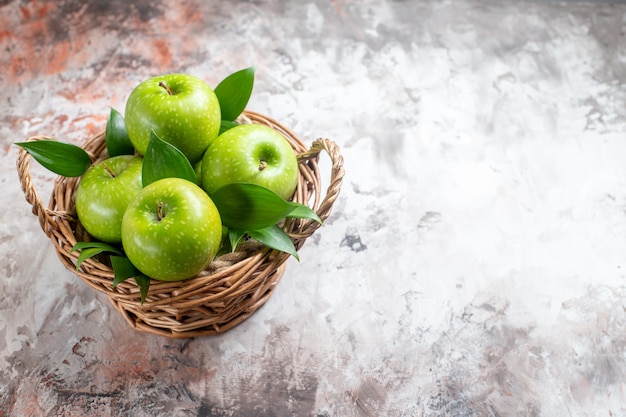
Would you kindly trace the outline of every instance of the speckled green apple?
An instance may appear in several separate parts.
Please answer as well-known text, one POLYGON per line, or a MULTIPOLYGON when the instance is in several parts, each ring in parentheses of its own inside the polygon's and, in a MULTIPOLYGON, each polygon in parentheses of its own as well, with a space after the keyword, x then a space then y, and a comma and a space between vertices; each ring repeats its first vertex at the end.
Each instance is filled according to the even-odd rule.
POLYGON ((110 243, 121 243, 121 223, 126 208, 142 188, 141 176, 142 172, 142 157, 126 155, 109 158, 94 165, 81 178, 75 196, 76 209, 79 220, 89 234, 98 240, 110 243))
POLYGON ((219 132, 221 117, 219 102, 212 88, 200 78, 187 74, 164 74, 144 81, 135 87, 127 99, 125 110, 125 121, 130 141, 140 154, 145 154, 149 143, 152 129, 163 140, 175 146, 187 156, 191 163, 199 161, 210 143, 216 138, 219 132))
POLYGON ((243 124, 230 129, 220 135, 207 150, 202 160, 201 175, 202 179, 201 184, 206 191, 210 195, 222 187, 231 183, 240 182, 253 183, 270 189, 285 199, 290 199, 297 185, 298 175, 298 165, 296 155, 288 141, 277 131, 265 125, 253 124, 243 124))
POLYGON ((191 278, 206 268, 215 256, 220 246, 222 235, 222 226, 219 213, 213 202, 201 188, 192 182, 178 178, 164 178, 148 185, 140 192, 126 210, 122 222, 122 243, 127 256, 136 268, 149 277, 164 281, 177 281, 191 278))

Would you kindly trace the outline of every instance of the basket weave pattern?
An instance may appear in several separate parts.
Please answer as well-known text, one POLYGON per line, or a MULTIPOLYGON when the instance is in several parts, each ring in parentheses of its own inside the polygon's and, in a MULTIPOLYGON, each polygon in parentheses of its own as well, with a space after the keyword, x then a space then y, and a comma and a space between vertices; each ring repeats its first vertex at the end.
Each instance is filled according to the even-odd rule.
MULTIPOLYGON (((130 325, 137 330, 173 338, 185 338, 218 334, 230 329, 245 320, 269 299, 285 270, 285 262, 291 255, 264 247, 253 241, 244 242, 236 251, 218 257, 199 275, 188 280, 176 282, 151 281, 149 293, 143 305, 139 288, 131 278, 113 288, 113 271, 106 257, 95 257, 82 262, 80 270, 75 269, 78 253, 69 251, 77 242, 91 240, 76 217, 74 198, 79 178, 57 177, 48 206, 43 204, 33 184, 30 172, 30 155, 21 149, 17 162, 17 170, 26 200, 31 204, 33 214, 38 217, 41 228, 53 243, 58 256, 65 267, 95 289, 105 294, 130 325)), ((280 132, 288 141, 298 156, 299 166, 299 180, 292 200, 310 206, 323 221, 327 219, 338 196, 344 174, 343 159, 336 144, 328 139, 316 139, 310 149, 292 132, 273 119, 247 110, 239 120, 244 123, 254 123, 266 125, 280 132), (321 175, 318 163, 321 151, 327 152, 331 162, 330 180, 326 192, 322 195, 321 175)), ((300 219, 287 219, 283 227, 292 239, 296 249, 300 249, 304 243, 320 226, 316 221, 300 219)), ((85 142, 83 146, 95 163, 107 157, 103 131, 85 142)), ((44 136, 34 136, 27 140, 44 140, 52 138, 44 136)))

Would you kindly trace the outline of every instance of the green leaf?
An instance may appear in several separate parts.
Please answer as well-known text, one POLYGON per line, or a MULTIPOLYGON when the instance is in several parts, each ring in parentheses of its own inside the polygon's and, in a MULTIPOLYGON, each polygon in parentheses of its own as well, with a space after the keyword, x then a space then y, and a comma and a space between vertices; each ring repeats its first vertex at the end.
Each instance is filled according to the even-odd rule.
POLYGON ((144 303, 148 293, 150 285, 150 278, 143 274, 139 274, 134 277, 134 278, 137 285, 139 286, 141 295, 141 304, 143 304, 144 303))
POLYGON ((128 134, 123 116, 115 109, 111 108, 105 131, 105 142, 108 153, 110 157, 121 155, 133 155, 135 150, 130 140, 128 134))
POLYGON ((142 183, 143 187, 162 178, 173 177, 185 179, 197 184, 197 178, 193 167, 187 158, 181 151, 171 144, 160 139, 154 131, 152 131, 149 143, 144 157, 142 169, 142 183))
POLYGON ((85 260, 104 252, 109 252, 117 254, 121 254, 121 252, 116 248, 106 243, 100 242, 78 242, 71 248, 70 253, 76 251, 80 251, 79 257, 77 258, 76 269, 79 270, 80 266, 85 260))
POLYGON ((211 197, 219 212, 223 224, 230 228, 241 230, 254 230, 263 229, 277 223, 293 210, 292 206, 276 193, 264 187, 249 183, 231 183, 217 190, 211 197))
POLYGON ((241 240, 245 235, 245 232, 243 231, 238 230, 230 228, 228 231, 228 235, 229 241, 231 247, 231 251, 235 251, 238 245, 241 240))
POLYGON ((303 204, 295 202, 290 202, 289 204, 294 209, 285 217, 310 219, 322 224, 322 222, 317 213, 309 207, 303 204))
POLYGON ((251 96, 254 83, 255 67, 250 67, 236 72, 230 75, 220 82, 214 90, 219 102, 221 111, 221 116, 223 120, 232 121, 236 119, 244 110, 251 96))
POLYGON ((113 287, 115 287, 129 278, 134 277, 140 273, 127 257, 121 256, 111 256, 111 262, 114 272, 114 276, 113 287))
POLYGON ((69 143, 65 143, 54 140, 38 140, 40 141, 17 142, 15 144, 21 147, 29 153, 36 161, 49 170, 59 175, 67 177, 77 177, 85 173, 91 164, 90 158, 86 151, 78 146, 69 143))
POLYGON ((119 256, 111 256, 111 261, 114 272, 114 276, 113 287, 116 287, 120 283, 132 277, 140 288, 141 298, 141 303, 143 304, 147 296, 150 284, 150 278, 140 272, 130 261, 127 257, 119 256))
POLYGON ((87 248, 100 248, 104 250, 102 251, 107 251, 119 254, 121 253, 119 249, 109 244, 103 242, 93 241, 87 242, 78 242, 71 248, 70 253, 75 251, 80 250, 87 248))
POLYGON ((233 121, 223 120, 222 119, 220 126, 219 135, 230 129, 239 125, 240 124, 233 121))
POLYGON ((95 256, 103 252, 103 250, 98 248, 88 248, 81 250, 76 263, 76 268, 77 272, 79 270, 81 265, 85 260, 95 256))
POLYGON ((295 257, 299 262, 299 257, 292 240, 287 234, 286 232, 276 225, 270 227, 258 230, 251 230, 247 232, 252 238, 273 249, 285 252, 295 257))

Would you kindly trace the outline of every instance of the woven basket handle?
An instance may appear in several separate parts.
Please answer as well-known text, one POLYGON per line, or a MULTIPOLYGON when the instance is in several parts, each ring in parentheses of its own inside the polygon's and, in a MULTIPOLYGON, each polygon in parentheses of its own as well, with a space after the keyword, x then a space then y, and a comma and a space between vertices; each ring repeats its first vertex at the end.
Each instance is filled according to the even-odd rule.
MULTIPOLYGON (((299 160, 317 158, 322 151, 326 152, 330 158, 332 165, 331 170, 330 181, 326 191, 326 194, 318 206, 316 202, 315 211, 323 222, 330 216, 332 209, 334 203, 338 197, 345 172, 343 167, 344 161, 338 145, 331 140, 319 138, 313 142, 309 151, 298 155, 299 160)), ((310 237, 321 225, 314 221, 310 221, 302 228, 301 237, 305 238, 310 237)))
MULTIPOLYGON (((16 164, 22 190, 25 196, 26 201, 32 206, 32 213, 38 217, 41 228, 47 236, 51 237, 54 223, 53 216, 63 216, 65 213, 59 213, 49 209, 43 204, 35 188, 30 171, 30 165, 31 157, 29 153, 22 148, 20 148, 18 159, 16 164)), ((35 136, 27 139, 27 141, 46 140, 52 139, 51 137, 43 136, 35 136)))

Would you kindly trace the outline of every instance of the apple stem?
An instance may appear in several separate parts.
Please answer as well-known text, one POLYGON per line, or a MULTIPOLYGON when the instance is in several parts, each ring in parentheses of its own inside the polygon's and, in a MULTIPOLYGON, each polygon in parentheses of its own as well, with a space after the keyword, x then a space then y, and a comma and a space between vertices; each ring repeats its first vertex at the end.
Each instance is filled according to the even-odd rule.
POLYGON ((259 166, 258 169, 260 171, 264 170, 266 168, 267 164, 265 160, 260 160, 259 166))
POLYGON ((169 96, 173 94, 171 90, 167 85, 165 82, 161 81, 158 84, 161 88, 165 89, 169 96))
POLYGON ((103 163, 103 166, 106 171, 110 174, 112 178, 115 178, 116 176, 112 170, 110 169, 106 163, 103 163))
POLYGON ((158 218, 159 221, 163 219, 164 217, 162 209, 163 209, 163 202, 159 202, 157 214, 158 218))

